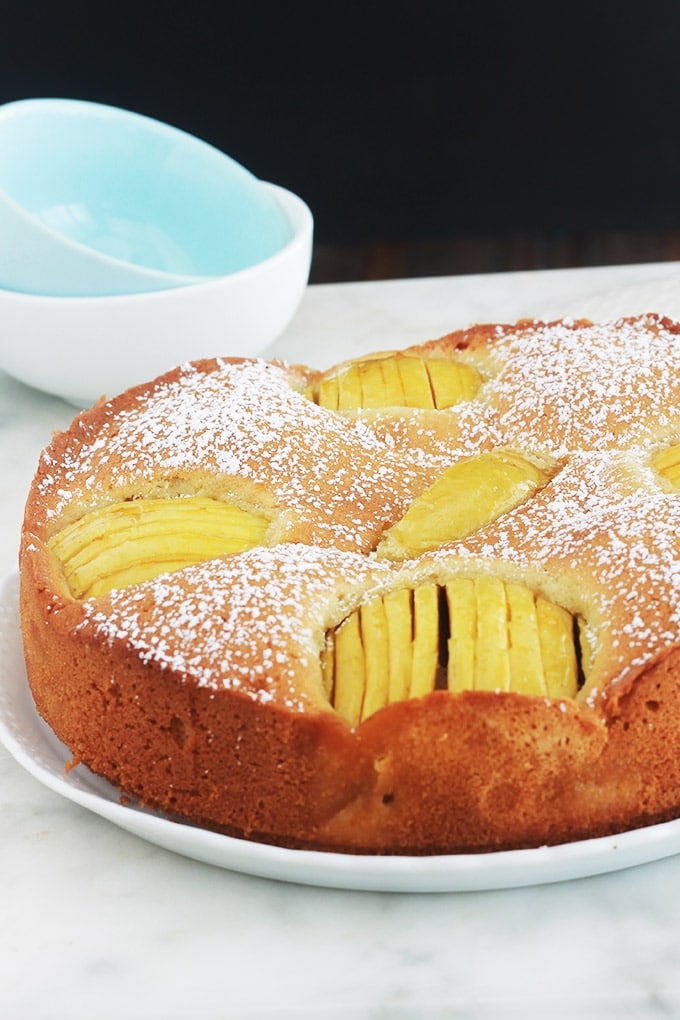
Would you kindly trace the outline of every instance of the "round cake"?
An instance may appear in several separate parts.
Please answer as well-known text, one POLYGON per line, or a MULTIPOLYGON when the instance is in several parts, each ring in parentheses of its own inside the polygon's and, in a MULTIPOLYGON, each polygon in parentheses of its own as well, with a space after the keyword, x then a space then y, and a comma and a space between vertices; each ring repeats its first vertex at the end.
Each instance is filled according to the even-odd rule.
POLYGON ((20 554, 22 628, 28 678, 38 710, 74 758, 119 787, 122 797, 189 823, 236 836, 293 847, 366 854, 442 854, 533 847, 613 833, 680 816, 680 325, 652 314, 605 323, 571 320, 476 326, 424 344, 344 362, 327 371, 253 359, 215 359, 189 363, 83 413, 44 450, 27 502, 20 554))

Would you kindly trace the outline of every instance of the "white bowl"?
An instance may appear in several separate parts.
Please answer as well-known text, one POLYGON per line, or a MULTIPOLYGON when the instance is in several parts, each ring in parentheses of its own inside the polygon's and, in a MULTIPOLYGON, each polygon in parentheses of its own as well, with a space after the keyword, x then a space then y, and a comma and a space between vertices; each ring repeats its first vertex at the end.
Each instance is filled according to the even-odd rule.
POLYGON ((154 119, 116 107, 69 99, 28 99, 0 105, 0 288, 32 294, 81 297, 137 293, 200 282, 247 268, 277 253, 290 239, 290 231, 278 205, 256 177, 230 157, 200 139, 154 119))
POLYGON ((134 384, 146 381, 184 361, 213 356, 255 356, 282 333, 297 309, 308 280, 312 254, 313 217, 307 205, 292 192, 272 184, 265 184, 284 212, 292 231, 292 238, 282 250, 257 265, 211 281, 168 290, 120 296, 96 297, 47 297, 0 290, 0 367, 13 377, 29 385, 61 397, 79 406, 88 406, 103 395, 112 396, 134 384))

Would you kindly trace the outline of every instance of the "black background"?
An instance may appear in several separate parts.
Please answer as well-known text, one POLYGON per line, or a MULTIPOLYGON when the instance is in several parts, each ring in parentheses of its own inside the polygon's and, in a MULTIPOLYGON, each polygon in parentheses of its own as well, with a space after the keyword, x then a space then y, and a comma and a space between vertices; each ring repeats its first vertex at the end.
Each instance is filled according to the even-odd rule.
POLYGON ((298 191, 313 207, 317 241, 336 242, 454 237, 473 232, 670 228, 680 224, 680 2, 534 2, 310 3, 133 3, 27 2, 0 15, 0 102, 35 96, 68 96, 120 105, 168 121, 217 145, 262 177, 298 191))

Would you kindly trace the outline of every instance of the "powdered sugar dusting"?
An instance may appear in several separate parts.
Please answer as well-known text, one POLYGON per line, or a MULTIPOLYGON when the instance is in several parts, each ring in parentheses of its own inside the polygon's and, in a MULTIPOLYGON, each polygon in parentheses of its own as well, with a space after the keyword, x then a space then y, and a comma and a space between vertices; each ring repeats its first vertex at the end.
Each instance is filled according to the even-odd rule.
POLYGON ((601 450, 625 447, 641 436, 651 425, 655 427, 680 414, 680 389, 665 386, 668 379, 677 377, 680 358, 680 339, 676 333, 663 329, 645 329, 639 323, 620 322, 613 326, 592 326, 575 330, 565 325, 538 327, 519 338, 515 336, 507 346, 507 370, 503 372, 491 403, 493 420, 509 442, 523 444, 535 442, 536 418, 543 436, 550 437, 553 451, 558 456, 579 449, 601 450), (612 331, 618 342, 612 343, 612 331))
POLYGON ((421 558, 420 573, 464 570, 469 560, 509 564, 535 578, 561 602, 582 615, 597 639, 594 681, 604 685, 631 672, 680 641, 680 494, 669 491, 650 466, 651 451, 680 437, 680 340, 678 327, 649 315, 632 322, 586 325, 568 322, 499 327, 476 348, 473 338, 463 356, 482 365, 487 379, 475 399, 445 411, 339 414, 319 408, 297 390, 294 374, 285 366, 260 362, 219 362, 208 371, 189 365, 126 407, 115 405, 94 428, 86 415, 63 447, 45 451, 36 490, 44 503, 45 522, 58 521, 70 507, 116 496, 131 499, 162 479, 234 479, 262 489, 285 518, 284 545, 211 561, 86 604, 85 628, 109 641, 124 640, 140 657, 195 678, 202 685, 239 687, 261 701, 275 696, 300 709, 311 695, 299 678, 314 668, 324 626, 339 622, 343 592, 352 591, 356 602, 377 584, 397 584, 402 567, 376 562, 372 552, 381 534, 449 463, 477 451, 500 445, 548 453, 562 461, 555 477, 535 498, 465 540, 421 558))

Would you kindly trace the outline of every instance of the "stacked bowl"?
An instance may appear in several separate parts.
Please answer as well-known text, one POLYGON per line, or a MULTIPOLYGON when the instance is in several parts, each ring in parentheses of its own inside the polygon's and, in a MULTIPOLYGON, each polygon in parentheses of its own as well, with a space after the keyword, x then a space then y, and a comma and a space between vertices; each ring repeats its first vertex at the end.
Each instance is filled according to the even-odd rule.
POLYGON ((200 357, 257 355, 285 329, 298 306, 308 280, 312 248, 313 219, 307 204, 287 189, 261 181, 224 153, 183 131, 147 117, 110 106, 68 99, 31 99, 0 105, 0 367, 21 381, 84 406, 154 376, 182 362, 200 357))

